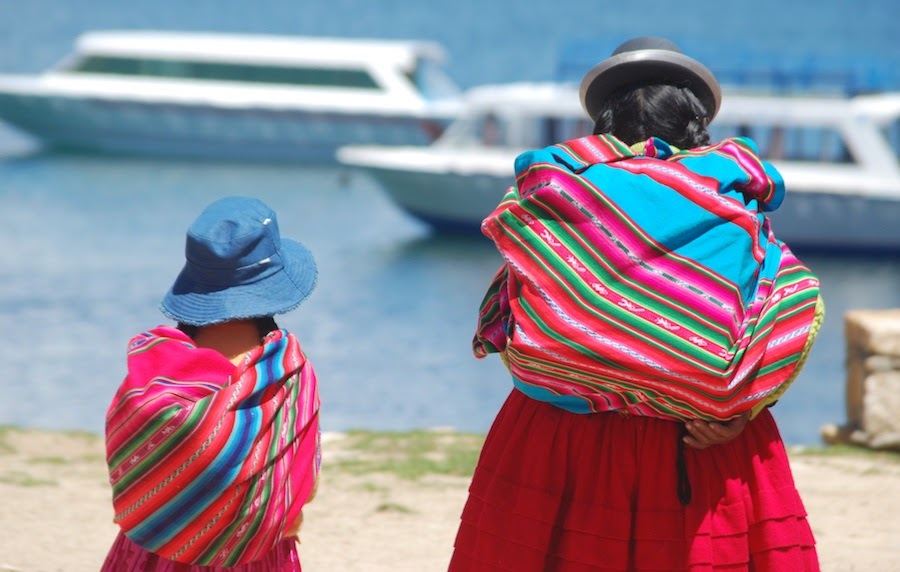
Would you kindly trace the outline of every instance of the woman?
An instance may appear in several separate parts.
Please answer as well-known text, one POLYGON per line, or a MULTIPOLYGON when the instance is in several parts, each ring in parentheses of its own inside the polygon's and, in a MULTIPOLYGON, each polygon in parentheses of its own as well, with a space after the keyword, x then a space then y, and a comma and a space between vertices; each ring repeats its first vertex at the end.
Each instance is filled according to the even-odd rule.
POLYGON ((257 199, 230 196, 210 204, 187 230, 186 263, 160 306, 164 314, 177 322, 177 327, 160 326, 133 337, 128 348, 128 371, 107 412, 106 443, 115 518, 121 529, 103 565, 102 571, 240 572, 301 571, 296 545, 304 504, 313 498, 320 462, 317 380, 295 336, 279 328, 272 317, 297 307, 314 289, 318 272, 312 254, 302 244, 280 237, 275 212, 257 199))
POLYGON ((823 316, 817 280, 775 236, 765 212, 779 207, 785 189, 779 173, 759 159, 752 141, 737 138, 710 145, 707 127, 719 109, 720 89, 712 73, 664 38, 637 38, 623 44, 584 77, 580 100, 595 124, 594 135, 522 154, 516 161, 516 183, 481 227, 505 258, 482 303, 473 349, 479 358, 498 351, 509 369, 515 386, 491 428, 474 475, 450 565, 450 571, 749 570, 818 570, 814 542, 777 427, 768 409, 798 374, 823 316))

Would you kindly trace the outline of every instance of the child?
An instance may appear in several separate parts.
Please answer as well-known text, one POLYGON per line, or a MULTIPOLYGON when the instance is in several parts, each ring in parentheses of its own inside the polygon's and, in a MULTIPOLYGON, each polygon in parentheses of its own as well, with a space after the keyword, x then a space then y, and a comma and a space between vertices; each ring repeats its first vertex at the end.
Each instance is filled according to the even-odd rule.
POLYGON ((107 455, 116 521, 122 528, 103 565, 102 571, 240 572, 301 571, 296 544, 304 504, 313 498, 320 462, 317 378, 294 335, 278 328, 272 317, 297 307, 314 289, 318 272, 312 255, 301 243, 281 238, 274 211, 257 199, 230 196, 210 204, 187 230, 186 264, 161 303, 161 311, 176 322, 178 327, 160 326, 133 337, 128 348, 128 372, 108 410, 106 428, 107 455))

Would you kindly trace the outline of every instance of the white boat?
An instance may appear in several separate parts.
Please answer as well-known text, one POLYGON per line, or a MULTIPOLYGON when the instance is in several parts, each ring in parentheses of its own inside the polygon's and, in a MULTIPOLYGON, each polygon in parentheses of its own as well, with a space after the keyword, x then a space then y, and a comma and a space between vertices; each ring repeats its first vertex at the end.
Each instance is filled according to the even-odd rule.
POLYGON ((425 41, 383 40, 150 31, 94 31, 78 36, 73 53, 42 75, 0 75, 0 119, 45 145, 113 153, 264 159, 334 160, 334 151, 343 144, 363 142, 390 145, 427 144, 433 141, 459 111, 459 89, 441 68, 446 55, 440 45, 425 41))
MULTIPOLYGON (((900 141, 900 93, 859 96, 854 98, 825 97, 817 98, 727 93, 710 131, 714 141, 732 135, 747 135, 757 142, 764 157, 773 162, 785 177, 788 194, 780 209, 770 214, 776 234, 791 245, 820 248, 900 250, 900 169, 897 152, 900 141)), ((520 152, 588 134, 593 129, 579 103, 577 86, 565 84, 511 84, 473 88, 466 94, 464 111, 439 139, 425 148, 351 145, 338 150, 338 161, 369 173, 402 209, 440 229, 476 230, 514 180, 513 160, 520 152), (486 125, 492 137, 485 139, 486 125)))
POLYGON ((465 93, 462 113, 433 144, 425 147, 401 146, 397 147, 353 145, 338 149, 338 162, 362 169, 372 175, 402 209, 438 228, 454 230, 477 230, 481 222, 498 204, 507 187, 514 183, 513 163, 516 156, 524 150, 538 148, 590 133, 591 125, 579 102, 577 88, 567 84, 545 83, 517 83, 474 87, 465 93))

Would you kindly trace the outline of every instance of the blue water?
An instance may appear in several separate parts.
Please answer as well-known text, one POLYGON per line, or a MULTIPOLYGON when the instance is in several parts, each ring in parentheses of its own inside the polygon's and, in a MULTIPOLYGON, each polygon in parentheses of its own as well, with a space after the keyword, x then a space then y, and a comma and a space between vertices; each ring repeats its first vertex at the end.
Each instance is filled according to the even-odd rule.
MULTIPOLYGON (((478 238, 435 234, 394 207, 374 182, 338 167, 239 164, 34 153, 13 133, 0 129, 0 422, 45 428, 102 431, 105 409, 124 372, 124 344, 137 331, 165 321, 155 307, 181 266, 184 230, 206 203, 226 194, 255 194, 277 209, 283 234, 304 241, 316 254, 320 268, 319 287, 309 300, 280 322, 297 332, 320 375, 324 429, 397 429, 442 426, 485 432, 511 385, 498 359, 474 360, 469 349, 478 303, 500 259, 487 242, 478 238)), ((820 56, 900 59, 896 27, 900 6, 895 0, 851 1, 666 2, 618 3, 587 0, 554 2, 481 0, 379 0, 289 0, 95 1, 0 0, 0 72, 36 72, 60 60, 79 31, 100 28, 149 28, 433 39, 447 47, 449 72, 465 87, 495 81, 555 79, 561 46, 572 39, 595 39, 612 44, 636 34, 660 34, 726 59, 752 48, 796 58, 813 52, 820 56)), ((788 442, 816 444, 821 425, 845 421, 843 314, 847 309, 900 307, 900 258, 888 255, 858 256, 799 253, 821 278, 829 316, 805 371, 774 410, 788 442)))

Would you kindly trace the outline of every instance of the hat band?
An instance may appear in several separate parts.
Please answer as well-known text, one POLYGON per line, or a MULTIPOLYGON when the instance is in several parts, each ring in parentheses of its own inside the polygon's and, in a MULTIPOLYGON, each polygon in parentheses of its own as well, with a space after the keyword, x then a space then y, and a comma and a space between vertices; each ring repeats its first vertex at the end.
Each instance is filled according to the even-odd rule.
POLYGON ((204 267, 190 261, 185 264, 185 272, 195 283, 215 287, 233 287, 253 283, 278 273, 284 268, 280 255, 276 253, 269 257, 252 264, 237 268, 214 268, 204 267))

